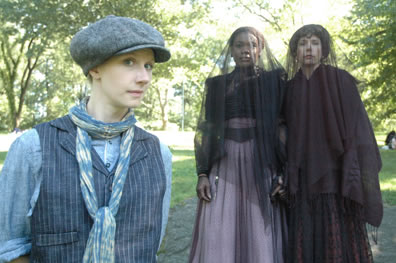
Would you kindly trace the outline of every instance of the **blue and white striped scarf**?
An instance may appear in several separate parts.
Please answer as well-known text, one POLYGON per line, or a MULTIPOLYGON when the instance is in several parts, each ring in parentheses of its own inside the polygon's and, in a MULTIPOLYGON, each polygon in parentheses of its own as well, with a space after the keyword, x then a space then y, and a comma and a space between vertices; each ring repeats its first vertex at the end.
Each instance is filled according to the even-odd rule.
POLYGON ((69 115, 74 123, 77 127, 76 148, 76 154, 80 169, 80 186, 86 207, 94 223, 89 235, 84 254, 83 263, 110 263, 115 261, 114 249, 116 225, 115 217, 118 211, 120 201, 129 166, 130 156, 130 149, 134 135, 134 125, 136 122, 133 111, 129 111, 122 121, 117 123, 104 123, 96 120, 87 114, 86 108, 87 100, 86 98, 80 104, 70 108, 69 115), (121 141, 119 158, 115 174, 112 185, 112 192, 108 206, 98 208, 98 204, 96 192, 94 186, 94 182, 92 170, 91 147, 91 138, 108 139, 118 136, 125 131, 121 141))

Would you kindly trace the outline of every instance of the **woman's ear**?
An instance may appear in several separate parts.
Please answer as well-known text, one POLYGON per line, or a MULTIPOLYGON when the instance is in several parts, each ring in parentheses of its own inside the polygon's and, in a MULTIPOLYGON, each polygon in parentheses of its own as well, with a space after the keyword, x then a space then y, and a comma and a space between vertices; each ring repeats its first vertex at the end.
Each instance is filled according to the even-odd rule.
POLYGON ((99 67, 95 67, 89 70, 89 73, 94 81, 95 78, 95 80, 99 80, 100 78, 100 74, 98 68, 99 67))

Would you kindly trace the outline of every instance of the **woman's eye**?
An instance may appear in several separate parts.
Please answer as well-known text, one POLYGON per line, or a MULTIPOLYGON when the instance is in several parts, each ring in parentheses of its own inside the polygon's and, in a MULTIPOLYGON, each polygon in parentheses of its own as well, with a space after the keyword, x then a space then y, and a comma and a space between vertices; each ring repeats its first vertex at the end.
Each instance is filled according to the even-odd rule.
POLYGON ((130 59, 126 59, 125 61, 124 59, 124 64, 127 65, 133 65, 134 62, 130 59))
POLYGON ((149 63, 147 64, 145 64, 145 68, 151 70, 154 68, 154 65, 149 63))

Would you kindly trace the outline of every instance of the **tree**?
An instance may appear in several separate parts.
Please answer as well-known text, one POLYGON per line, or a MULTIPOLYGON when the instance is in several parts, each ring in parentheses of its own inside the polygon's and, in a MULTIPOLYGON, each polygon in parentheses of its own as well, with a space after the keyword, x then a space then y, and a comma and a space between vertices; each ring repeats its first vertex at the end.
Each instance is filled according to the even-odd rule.
POLYGON ((68 112, 69 108, 76 102, 86 96, 89 88, 85 78, 81 73, 81 69, 73 62, 71 56, 66 55, 69 51, 69 47, 68 43, 59 43, 56 49, 47 50, 42 63, 35 69, 35 76, 30 83, 30 87, 26 94, 25 104, 20 126, 23 130, 42 122, 51 120, 63 115, 68 112))
POLYGON ((395 44, 396 34, 396 2, 385 0, 355 0, 352 13, 348 18, 349 23, 345 26, 342 37, 343 41, 353 48, 349 55, 351 62, 355 64, 365 83, 365 88, 363 92, 366 107, 371 115, 373 123, 377 126, 396 119, 396 98, 395 94, 396 82, 396 48, 395 44))
POLYGON ((209 1, 187 1, 171 0, 163 1, 123 0, 103 1, 99 0, 77 1, 45 0, 3 0, 0 4, 0 55, 0 96, 7 101, 8 109, 7 116, 0 119, 8 119, 8 130, 22 125, 27 128, 37 123, 65 114, 75 99, 86 91, 86 84, 70 58, 68 47, 71 37, 83 26, 111 14, 136 18, 151 24, 162 33, 172 53, 172 60, 167 63, 157 65, 153 82, 143 108, 136 111, 148 120, 161 119, 163 129, 167 127, 168 113, 174 111, 170 106, 175 104, 172 100, 173 88, 179 85, 180 78, 174 78, 173 73, 174 68, 182 68, 184 72, 190 72, 190 76, 194 75, 192 82, 201 82, 202 76, 199 71, 208 56, 207 54, 200 54, 199 47, 194 45, 195 37, 200 37, 202 45, 206 45, 206 41, 193 30, 204 31, 200 26, 206 18, 209 1), (183 48, 183 43, 194 47, 194 59, 190 58, 190 50, 183 48), (185 34, 189 30, 195 34, 185 34), (179 31, 186 29, 184 33, 179 31))
MULTIPOLYGON (((110 14, 126 15, 147 21, 157 17, 153 7, 156 1, 121 1, 102 1, 98 0, 82 1, 40 0, 1 0, 0 5, 0 93, 5 95, 8 105, 7 128, 12 129, 20 126, 28 92, 32 87, 32 83, 36 85, 35 93, 45 92, 48 86, 36 79, 43 75, 49 77, 47 72, 40 72, 47 69, 42 64, 58 65, 66 61, 51 61, 48 57, 60 46, 68 46, 71 36, 88 23, 110 14)), ((72 66, 67 61, 62 70, 67 72, 72 66)), ((59 81, 55 80, 52 84, 56 86, 59 81)), ((71 83, 76 80, 72 79, 67 80, 71 83)), ((68 51, 62 56, 69 56, 68 51)))
MULTIPOLYGON (((256 15, 267 27, 265 33, 267 40, 280 39, 287 46, 288 41, 295 30, 304 24, 312 22, 322 24, 330 33, 334 42, 338 66, 347 70, 361 81, 360 89, 362 97, 371 120, 377 128, 388 123, 396 123, 396 97, 394 91, 396 84, 395 78, 396 48, 394 44, 396 37, 396 22, 394 18, 396 14, 396 2, 385 0, 355 0, 351 3, 345 0, 321 1, 320 5, 326 10, 321 17, 317 17, 312 21, 309 16, 316 13, 313 9, 309 14, 310 9, 305 7, 310 7, 316 1, 308 0, 286 0, 275 2, 267 0, 237 0, 234 5, 243 7, 247 12, 256 15)), ((282 48, 280 52, 275 52, 280 61, 284 57, 286 48, 282 48)))
POLYGON ((24 0, 17 1, 9 0, 3 0, 0 3, 0 79, 1 82, 0 87, 7 99, 9 112, 8 119, 9 127, 13 129, 20 126, 21 118, 26 95, 30 87, 34 72, 42 62, 46 51, 50 48, 65 40, 75 29, 76 24, 74 14, 77 2, 73 1, 69 3, 60 3, 60 1, 52 0, 47 1, 41 0, 34 1, 24 0))
POLYGON ((144 123, 145 127, 153 129, 166 129, 169 121, 176 123, 181 127, 181 87, 184 86, 185 94, 185 112, 188 117, 186 128, 191 129, 195 128, 197 116, 199 112, 204 80, 212 69, 215 60, 219 55, 225 39, 222 33, 224 27, 219 30, 215 30, 218 25, 209 17, 212 12, 210 2, 198 1, 186 1, 180 5, 180 1, 167 1, 162 3, 162 7, 158 8, 164 23, 160 28, 162 32, 169 32, 169 34, 165 34, 166 39, 166 43, 172 54, 172 58, 169 62, 156 65, 154 71, 154 78, 150 89, 144 100, 143 106, 136 110, 139 120, 146 120, 144 123), (161 119, 160 123, 153 123, 157 119, 161 119), (172 6, 171 11, 168 6, 172 6), (209 27, 214 30, 208 30, 209 27))

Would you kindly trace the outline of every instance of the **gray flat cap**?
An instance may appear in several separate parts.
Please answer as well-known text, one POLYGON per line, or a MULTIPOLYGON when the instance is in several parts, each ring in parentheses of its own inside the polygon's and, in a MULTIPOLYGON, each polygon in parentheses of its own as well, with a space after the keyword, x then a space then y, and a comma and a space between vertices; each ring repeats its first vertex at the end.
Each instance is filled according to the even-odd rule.
POLYGON ((70 52, 72 57, 78 65, 80 65, 85 75, 88 75, 89 70, 103 63, 112 56, 119 55, 142 49, 149 48, 153 49, 156 62, 164 62, 169 60, 171 55, 168 49, 165 48, 164 40, 161 33, 148 24, 138 20, 125 17, 121 17, 110 15, 92 24, 78 32, 73 38, 70 45, 70 52))

